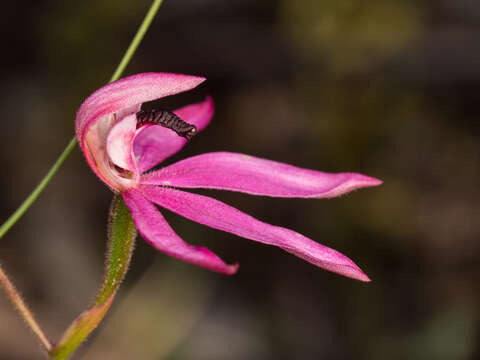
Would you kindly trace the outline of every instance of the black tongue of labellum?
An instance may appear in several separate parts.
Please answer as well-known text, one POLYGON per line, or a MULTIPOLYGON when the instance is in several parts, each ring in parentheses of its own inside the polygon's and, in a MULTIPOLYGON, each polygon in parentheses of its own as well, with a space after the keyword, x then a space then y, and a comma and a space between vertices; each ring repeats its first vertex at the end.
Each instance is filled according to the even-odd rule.
POLYGON ((196 127, 184 121, 172 112, 165 110, 154 110, 156 109, 147 111, 142 110, 136 113, 137 123, 137 129, 144 125, 148 123, 150 124, 159 125, 172 130, 176 132, 180 136, 185 138, 189 140, 197 133, 196 127))

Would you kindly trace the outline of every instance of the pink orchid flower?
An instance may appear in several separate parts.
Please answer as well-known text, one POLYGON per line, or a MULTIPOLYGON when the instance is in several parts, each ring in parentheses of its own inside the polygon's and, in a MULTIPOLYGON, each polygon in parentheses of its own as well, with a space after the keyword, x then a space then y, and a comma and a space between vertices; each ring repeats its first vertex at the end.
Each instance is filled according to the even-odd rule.
MULTIPOLYGON (((334 174, 300 168, 285 164, 241 154, 225 152, 208 153, 192 157, 152 172, 148 171, 181 149, 188 140, 169 128, 146 122, 139 122, 137 113, 143 103, 190 90, 203 82, 206 78, 170 73, 145 73, 128 77, 106 85, 87 98, 78 111, 76 119, 76 134, 87 161, 97 176, 115 192, 120 193, 131 212, 134 223, 144 239, 157 249, 175 258, 224 274, 234 274, 239 265, 228 265, 208 249, 187 244, 171 228, 155 205, 169 210, 198 223, 262 243, 276 246, 317 266, 358 280, 369 281, 368 277, 349 258, 294 231, 262 222, 224 203, 209 197, 179 190, 201 188, 237 191, 253 195, 293 198, 332 198, 358 188, 374 186, 381 184, 378 179, 355 173, 340 173, 334 174)), ((197 131, 204 130, 213 115, 213 101, 208 96, 203 102, 192 104, 172 112, 185 122, 195 126, 197 131)))

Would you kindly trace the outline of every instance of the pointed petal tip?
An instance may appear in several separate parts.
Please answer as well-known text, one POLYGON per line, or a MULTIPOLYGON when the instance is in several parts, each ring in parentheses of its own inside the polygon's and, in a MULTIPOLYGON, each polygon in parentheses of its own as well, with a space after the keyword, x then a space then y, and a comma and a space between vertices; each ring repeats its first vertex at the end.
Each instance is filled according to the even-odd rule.
POLYGON ((363 282, 367 282, 367 283, 372 281, 367 275, 360 270, 362 272, 358 274, 360 275, 359 276, 354 278, 355 279, 363 282))
POLYGON ((379 179, 373 177, 365 176, 366 177, 365 181, 369 183, 366 186, 374 187, 372 186, 378 186, 384 183, 383 182, 383 181, 379 179))
POLYGON ((227 265, 227 271, 223 274, 228 275, 232 275, 236 274, 239 268, 239 264, 237 261, 236 263, 227 265))
MULTIPOLYGON (((199 253, 203 253, 205 256, 207 261, 202 262, 194 261, 187 261, 197 266, 199 266, 211 271, 216 272, 223 275, 233 275, 237 272, 239 267, 239 263, 237 262, 233 264, 226 264, 223 260, 210 250, 208 248, 201 246, 193 246, 190 248, 196 249, 199 253)), ((177 257, 181 260, 186 261, 185 258, 177 257)))
POLYGON ((353 264, 344 268, 343 271, 339 271, 338 273, 347 277, 364 282, 371 282, 371 279, 357 266, 353 263, 353 264))
POLYGON ((383 184, 383 181, 373 177, 357 173, 351 173, 352 177, 350 180, 350 186, 356 188, 368 187, 379 186, 379 185, 383 184))
POLYGON ((321 197, 332 198, 343 195, 352 191, 364 188, 378 186, 384 183, 383 181, 376 178, 361 174, 357 173, 347 173, 348 178, 342 183, 331 191, 321 197))
POLYGON ((313 259, 304 258, 304 259, 321 268, 335 273, 352 279, 357 280, 364 282, 370 282, 371 280, 353 261, 342 254, 332 249, 327 248, 329 252, 338 258, 336 259, 331 259, 327 262, 321 261, 316 261, 313 259))

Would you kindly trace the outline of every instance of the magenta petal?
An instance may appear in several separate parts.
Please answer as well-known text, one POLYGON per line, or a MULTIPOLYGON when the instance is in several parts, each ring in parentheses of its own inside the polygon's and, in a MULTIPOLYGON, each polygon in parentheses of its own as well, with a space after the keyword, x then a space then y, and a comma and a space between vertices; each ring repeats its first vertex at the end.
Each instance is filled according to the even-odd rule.
POLYGON ((101 88, 88 97, 79 108, 75 122, 77 138, 82 146, 85 133, 89 127, 102 118, 107 115, 115 113, 125 109, 137 109, 136 105, 189 90, 195 87, 205 80, 206 78, 186 75, 167 73, 144 73, 124 78, 109 84, 101 88))
POLYGON ((320 244, 294 231, 264 223, 238 210, 212 198, 168 188, 163 188, 152 186, 141 186, 139 189, 147 199, 169 210, 192 220, 210 227, 232 233, 239 236, 266 244, 277 246, 313 264, 330 271, 363 281, 369 281, 368 277, 348 258, 336 251, 320 244))
POLYGON ((189 245, 182 240, 172 229, 161 214, 151 202, 143 197, 141 193, 132 189, 122 193, 125 203, 132 213, 133 220, 138 230, 144 239, 157 249, 173 257, 208 269, 217 272, 230 275, 237 271, 238 265, 227 265, 216 255, 207 248, 189 245))
MULTIPOLYGON (((135 139, 134 148, 134 152, 138 160, 138 164, 140 172, 144 172, 157 165, 170 156, 176 153, 184 146, 187 141, 185 138, 179 136, 174 132, 160 126, 149 126, 140 132, 135 139)), ((214 112, 214 105, 211 97, 207 97, 204 101, 185 106, 174 111, 174 113, 186 122, 196 126, 198 131, 202 130, 209 124, 214 112)))
POLYGON ((147 184, 164 185, 187 188, 205 188, 238 191, 255 195, 263 195, 277 197, 331 198, 359 188, 380 185, 381 181, 377 179, 356 173, 328 173, 300 168, 294 166, 241 154, 224 152, 218 152, 199 155, 183 160, 142 177, 142 183, 147 184))

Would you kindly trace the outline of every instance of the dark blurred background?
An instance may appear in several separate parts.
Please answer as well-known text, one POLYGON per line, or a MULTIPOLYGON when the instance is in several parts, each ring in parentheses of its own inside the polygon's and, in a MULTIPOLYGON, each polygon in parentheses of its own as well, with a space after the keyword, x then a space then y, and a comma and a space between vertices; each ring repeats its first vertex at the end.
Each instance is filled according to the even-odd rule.
MULTIPOLYGON (((480 200, 479 188, 480 4, 477 0, 363 0, 166 0, 125 75, 149 71, 167 71, 207 76, 209 82, 191 93, 167 101, 165 105, 174 107, 213 94, 217 112, 210 126, 169 162, 199 153, 224 150, 244 153, 329 172, 358 171, 384 180, 384 185, 330 200, 276 199, 210 191, 214 196, 262 220, 296 230, 351 257, 374 280, 369 285, 320 270, 284 252, 198 225, 166 212, 172 227, 188 242, 208 246, 229 262, 240 261, 240 272, 232 277, 215 274, 157 253, 139 238, 131 269, 109 316, 93 338, 77 352, 75 359, 257 360, 284 359, 480 359, 478 325, 480 292, 478 252, 480 200)), ((1 185, 0 217, 5 221, 43 176, 73 135, 74 114, 85 97, 108 81, 147 10, 150 0, 61 0, 2 2, 1 31, 4 51, 0 59, 0 101, 2 112, 0 143, 1 185)), ((53 340, 93 299, 102 277, 107 212, 112 194, 94 175, 77 149, 25 217, 0 241, 0 258, 53 340)), ((41 359, 38 345, 15 312, 10 307, 5 296, 0 296, 0 359, 41 359)))

